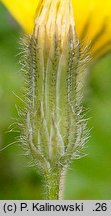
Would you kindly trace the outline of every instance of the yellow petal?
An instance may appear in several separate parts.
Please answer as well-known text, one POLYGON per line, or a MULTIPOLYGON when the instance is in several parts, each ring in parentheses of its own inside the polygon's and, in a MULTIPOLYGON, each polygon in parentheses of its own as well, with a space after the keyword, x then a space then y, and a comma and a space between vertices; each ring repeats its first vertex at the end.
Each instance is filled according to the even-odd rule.
MULTIPOLYGON (((89 43, 93 40, 92 49, 93 53, 96 55, 104 53, 110 49, 111 49, 111 0, 105 0, 107 1, 101 0, 72 0, 74 11, 76 26, 77 33, 80 39, 83 35, 83 40, 89 43), (84 30, 85 34, 83 34, 82 34, 84 30), (96 41, 95 39, 96 36, 96 41)), ((37 9, 38 4, 42 2, 42 0, 1 0, 9 10, 16 19, 27 32, 31 33, 33 28, 35 15, 36 7, 37 9)))
POLYGON ((24 29, 28 32, 31 33, 33 28, 35 16, 36 9, 40 0, 1 0, 8 9, 10 12, 15 18, 23 28, 24 29))
POLYGON ((35 31, 37 36, 39 31, 39 33, 41 38, 43 37, 43 38, 47 36, 50 40, 54 41, 55 33, 57 38, 58 37, 61 42, 60 43, 61 49, 63 48, 64 44, 68 39, 69 30, 76 38, 75 28, 74 17, 73 12, 72 5, 70 0, 65 0, 65 2, 62 0, 58 0, 54 1, 50 0, 43 0, 42 5, 41 3, 41 8, 38 8, 37 12, 37 16, 35 20, 35 28, 34 33, 35 31))
POLYGON ((89 42, 93 41, 92 47, 93 53, 97 54, 95 55, 100 55, 111 49, 111 0, 105 0, 107 1, 101 0, 83 0, 85 1, 79 0, 72 0, 74 10, 76 26, 76 29, 79 36, 80 37, 82 36, 82 32, 85 31, 85 33, 83 39, 84 40, 89 42))

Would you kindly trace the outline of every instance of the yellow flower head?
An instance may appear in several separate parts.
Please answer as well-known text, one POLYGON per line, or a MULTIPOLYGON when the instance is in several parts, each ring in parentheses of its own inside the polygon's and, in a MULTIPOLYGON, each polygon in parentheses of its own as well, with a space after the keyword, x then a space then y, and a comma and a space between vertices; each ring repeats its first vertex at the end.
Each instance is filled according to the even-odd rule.
MULTIPOLYGON (((82 100, 85 84, 87 72, 87 65, 89 61, 89 57, 87 53, 87 47, 83 48, 76 35, 73 10, 72 4, 71 0, 40 0, 37 8, 35 21, 31 22, 34 24, 33 32, 31 29, 31 35, 26 38, 24 46, 25 46, 23 62, 24 78, 25 82, 24 95, 24 102, 23 111, 21 111, 21 131, 20 140, 25 146, 33 158, 35 163, 38 167, 39 170, 45 178, 46 184, 46 200, 61 199, 61 191, 60 187, 61 183, 61 177, 71 161, 80 157, 81 152, 83 156, 83 147, 87 140, 87 127, 86 129, 87 122, 84 118, 82 104, 82 100)), ((22 8, 23 0, 22 1, 20 10, 23 11, 22 16, 26 10, 22 8)), ((20 4, 20 0, 15 2, 20 4)), ((9 4, 10 8, 14 6, 9 4)), ((12 12, 16 11, 11 9, 12 12)))
MULTIPOLYGON (((26 102, 25 113, 22 115, 25 117, 23 125, 24 125, 24 130, 22 130, 23 140, 30 149, 32 156, 37 161, 39 168, 44 172, 50 174, 50 171, 54 169, 59 171, 69 164, 70 160, 78 157, 78 153, 86 142, 86 120, 82 119, 82 99, 84 86, 87 73, 87 64, 89 60, 89 56, 87 54, 87 49, 82 47, 75 32, 75 27, 72 3, 70 0, 42 0, 37 8, 34 28, 32 33, 25 42, 26 46, 24 60, 25 84, 26 88, 24 93, 26 102)), ((54 198, 52 187, 50 192, 51 194, 50 198, 54 198)), ((55 190, 57 196, 57 190, 55 190)))
MULTIPOLYGON (((106 0, 105 2, 102 0, 72 0, 73 7, 74 11, 76 28, 77 33, 80 39, 87 43, 91 43, 92 49, 94 56, 99 56, 107 52, 111 49, 111 0, 106 0)), ((40 8, 44 1, 40 0, 9 0, 1 0, 5 5, 20 24, 28 33, 32 33, 32 31, 34 24, 36 8, 40 8)), ((55 2, 57 1, 52 1, 55 2)))

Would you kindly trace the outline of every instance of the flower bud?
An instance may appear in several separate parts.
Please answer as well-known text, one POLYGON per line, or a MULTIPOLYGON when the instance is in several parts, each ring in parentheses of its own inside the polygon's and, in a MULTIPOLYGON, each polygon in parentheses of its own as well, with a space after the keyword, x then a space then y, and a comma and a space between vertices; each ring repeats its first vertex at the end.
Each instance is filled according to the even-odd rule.
POLYGON ((82 49, 76 34, 74 20, 72 5, 70 0, 42 0, 37 10, 34 30, 32 35, 28 42, 26 75, 27 82, 26 89, 27 94, 26 121, 26 126, 24 132, 24 136, 33 157, 41 170, 45 172, 49 170, 53 167, 59 166, 61 169, 69 164, 71 160, 79 156, 79 151, 83 146, 86 140, 85 131, 86 126, 85 121, 82 117, 82 113, 81 98, 82 98, 84 82, 86 73, 86 64, 88 59, 84 50, 84 54, 82 53, 82 49))

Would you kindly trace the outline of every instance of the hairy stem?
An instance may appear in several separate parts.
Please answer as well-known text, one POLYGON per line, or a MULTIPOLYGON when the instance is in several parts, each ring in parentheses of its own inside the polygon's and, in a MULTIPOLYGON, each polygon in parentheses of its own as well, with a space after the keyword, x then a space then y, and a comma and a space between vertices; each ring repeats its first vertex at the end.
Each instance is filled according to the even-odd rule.
POLYGON ((60 167, 55 167, 55 166, 51 169, 50 170, 47 176, 45 176, 45 199, 48 200, 59 200, 63 199, 64 189, 63 176, 64 178, 63 173, 64 171, 59 168, 60 167))

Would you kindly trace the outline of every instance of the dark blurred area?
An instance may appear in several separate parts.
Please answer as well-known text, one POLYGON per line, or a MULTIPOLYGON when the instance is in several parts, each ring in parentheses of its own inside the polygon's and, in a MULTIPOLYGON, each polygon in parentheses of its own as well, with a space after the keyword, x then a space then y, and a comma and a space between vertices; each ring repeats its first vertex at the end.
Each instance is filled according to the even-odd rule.
MULTIPOLYGON (((9 132, 18 117, 17 108, 15 107, 21 105, 21 100, 16 96, 17 94, 20 98, 22 93, 21 90, 23 86, 23 79, 22 74, 20 71, 20 66, 19 62, 20 58, 18 54, 20 53, 20 39, 22 36, 22 30, 6 10, 2 4, 0 4, 0 150, 0 199, 43 199, 41 178, 38 173, 36 167, 32 166, 31 159, 26 157, 22 148, 18 143, 14 143, 19 135, 18 131, 9 132)), ((111 54, 109 54, 101 59, 95 64, 90 72, 88 83, 88 89, 86 93, 85 105, 88 110, 87 117, 91 117, 88 124, 89 129, 91 129, 89 141, 86 146, 86 153, 89 155, 73 162, 67 174, 65 190, 65 199, 111 199, 111 54)))

